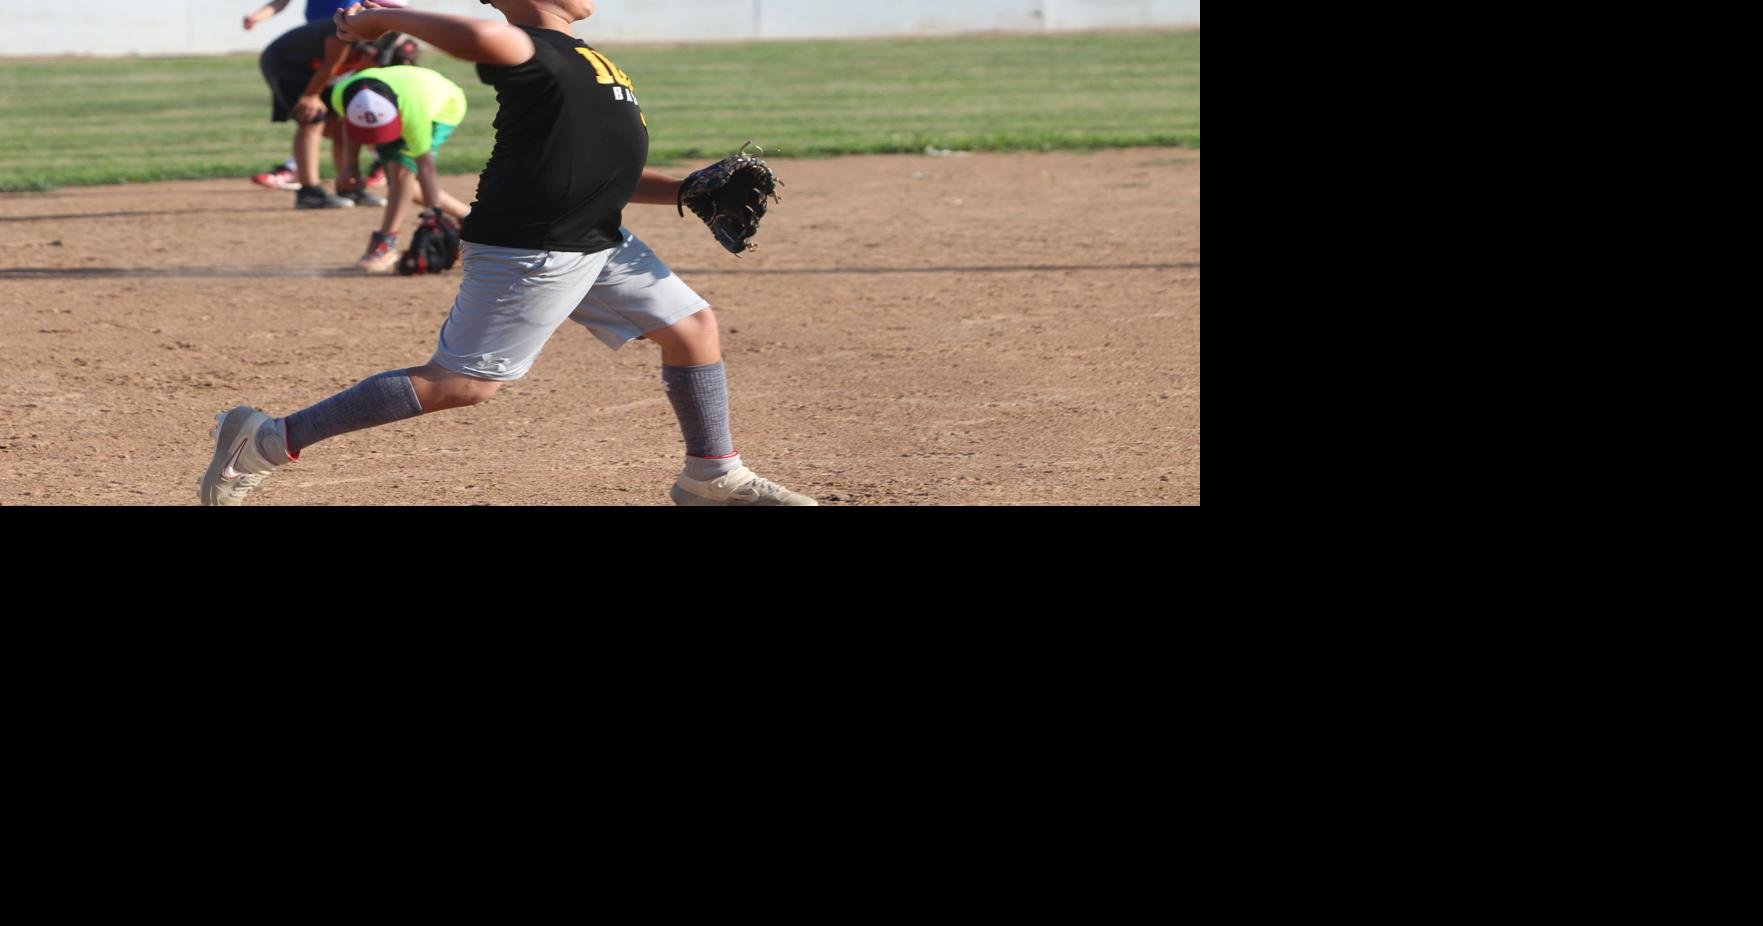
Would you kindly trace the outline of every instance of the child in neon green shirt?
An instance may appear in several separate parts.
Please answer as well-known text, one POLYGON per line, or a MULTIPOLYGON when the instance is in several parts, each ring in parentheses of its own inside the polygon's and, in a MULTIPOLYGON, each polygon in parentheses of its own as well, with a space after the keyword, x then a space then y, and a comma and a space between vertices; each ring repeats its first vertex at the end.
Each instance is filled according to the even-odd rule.
POLYGON ((434 154, 463 119, 468 105, 463 90, 433 70, 410 65, 364 69, 337 83, 331 94, 331 106, 342 115, 350 139, 376 146, 387 171, 388 193, 381 229, 372 234, 367 251, 356 265, 369 272, 387 272, 395 267, 398 257, 396 242, 407 202, 414 198, 430 209, 437 209, 462 220, 470 208, 438 187, 434 154), (414 190, 410 181, 412 173, 418 179, 414 190))

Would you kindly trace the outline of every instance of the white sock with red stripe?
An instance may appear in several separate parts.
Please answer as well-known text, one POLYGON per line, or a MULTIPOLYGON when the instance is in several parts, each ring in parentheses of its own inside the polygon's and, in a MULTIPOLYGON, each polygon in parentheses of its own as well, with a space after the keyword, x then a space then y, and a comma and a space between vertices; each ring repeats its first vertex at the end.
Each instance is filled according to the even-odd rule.
POLYGON ((739 452, 724 457, 706 458, 687 455, 685 459, 685 474, 688 478, 700 481, 710 481, 721 477, 743 466, 739 452))

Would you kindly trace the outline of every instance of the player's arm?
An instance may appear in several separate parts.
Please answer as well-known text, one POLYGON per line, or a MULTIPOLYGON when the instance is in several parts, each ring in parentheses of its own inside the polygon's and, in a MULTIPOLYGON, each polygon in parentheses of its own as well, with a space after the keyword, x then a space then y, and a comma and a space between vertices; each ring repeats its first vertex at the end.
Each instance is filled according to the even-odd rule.
POLYGON ((315 72, 291 110, 295 119, 304 124, 309 124, 323 117, 326 107, 321 96, 322 90, 341 69, 345 59, 350 55, 352 45, 333 37, 325 37, 325 57, 323 63, 315 72))
POLYGON ((647 204, 673 206, 678 202, 679 191, 683 181, 646 167, 640 178, 636 191, 631 200, 634 204, 647 204))
POLYGON ((526 63, 535 53, 531 38, 520 29, 507 23, 439 13, 377 8, 368 0, 365 6, 358 4, 339 11, 334 16, 338 37, 346 41, 372 40, 389 31, 403 32, 416 37, 457 58, 478 63, 510 67, 526 63))
POLYGON ((272 0, 244 17, 243 28, 248 31, 258 24, 282 11, 287 5, 290 0, 272 0))

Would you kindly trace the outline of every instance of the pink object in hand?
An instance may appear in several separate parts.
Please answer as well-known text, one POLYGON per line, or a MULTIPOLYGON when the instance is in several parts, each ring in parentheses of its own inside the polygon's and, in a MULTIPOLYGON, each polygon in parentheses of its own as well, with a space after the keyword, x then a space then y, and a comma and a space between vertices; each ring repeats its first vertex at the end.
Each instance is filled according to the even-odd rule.
POLYGON ((383 8, 403 8, 408 6, 407 0, 370 0, 374 5, 383 8))

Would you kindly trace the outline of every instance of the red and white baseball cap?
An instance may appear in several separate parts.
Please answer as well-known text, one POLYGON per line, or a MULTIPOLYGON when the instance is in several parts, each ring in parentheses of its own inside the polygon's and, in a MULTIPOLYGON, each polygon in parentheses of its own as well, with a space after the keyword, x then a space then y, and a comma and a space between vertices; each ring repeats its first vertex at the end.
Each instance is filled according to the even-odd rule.
POLYGON ((398 140, 403 133, 395 92, 383 82, 372 78, 364 78, 349 85, 344 92, 345 121, 347 133, 351 139, 363 144, 379 145, 398 140))

